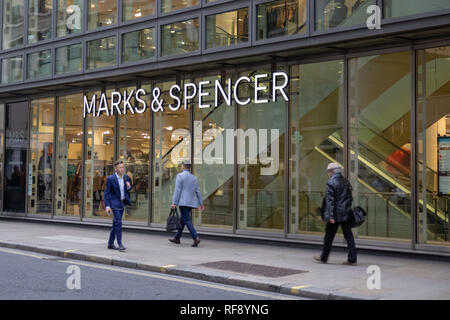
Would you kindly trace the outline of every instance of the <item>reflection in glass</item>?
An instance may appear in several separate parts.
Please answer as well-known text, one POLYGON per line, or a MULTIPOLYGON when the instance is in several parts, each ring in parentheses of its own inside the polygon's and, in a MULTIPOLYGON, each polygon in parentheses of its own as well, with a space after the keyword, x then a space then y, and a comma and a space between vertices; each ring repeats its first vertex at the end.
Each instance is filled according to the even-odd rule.
POLYGON ((116 42, 117 40, 115 36, 112 37, 94 40, 88 42, 88 50, 87 69, 92 69, 105 67, 112 66, 116 64, 116 42))
MULTIPOLYGON (((99 117, 94 117, 90 113, 86 118, 86 143, 85 147, 86 149, 85 160, 84 209, 85 217, 107 217, 103 198, 106 185, 106 180, 108 176, 114 173, 113 163, 115 155, 114 151, 115 131, 115 118, 104 114, 99 117)), ((95 92, 98 106, 101 92, 95 92)), ((109 98, 114 90, 107 90, 106 94, 109 98)), ((94 93, 88 93, 89 102, 94 93)), ((107 104, 110 105, 110 100, 107 104)))
POLYGON ((28 213, 39 214, 41 213, 52 214, 53 187, 53 157, 54 143, 53 138, 54 134, 54 116, 55 112, 54 103, 54 98, 48 98, 31 101, 30 112, 30 150, 28 176, 28 213))
POLYGON ((394 18, 398 17, 411 15, 416 14, 421 14, 430 12, 443 10, 450 9, 450 2, 447 0, 429 0, 425 1, 421 0, 384 0, 384 18, 394 18))
POLYGON ((14 47, 23 45, 24 41, 24 26, 25 8, 24 6, 25 0, 4 0, 3 3, 3 30, 2 28, 3 49, 9 49, 14 47))
POLYGON ((161 11, 164 12, 168 12, 182 9, 198 5, 200 0, 161 0, 161 11))
POLYGON ((217 47, 228 46, 248 41, 248 33, 249 25, 248 8, 244 8, 239 10, 215 15, 206 16, 206 28, 207 48, 212 48, 217 47))
POLYGON ((330 162, 337 162, 343 165, 343 147, 344 93, 343 60, 332 61, 291 66, 290 128, 291 153, 290 159, 291 194, 290 213, 290 233, 311 233, 316 232, 323 234, 325 226, 320 217, 316 213, 316 209, 321 206, 328 179, 326 168, 330 162))
POLYGON ((445 165, 445 149, 440 150, 439 155, 438 137, 450 137, 450 46, 418 51, 417 80, 417 153, 418 157, 417 168, 417 175, 418 179, 417 188, 419 196, 418 207, 418 240, 420 244, 450 245, 449 211, 448 182, 447 177, 443 175, 439 178, 438 171, 442 174, 446 171, 450 171, 445 165), (442 154, 444 158, 439 158, 442 154))
POLYGON ((365 224, 358 229, 359 236, 402 240, 411 239, 411 103, 411 56, 409 51, 375 56, 353 58, 349 60, 349 77, 350 149, 350 179, 354 192, 355 205, 361 205, 368 213, 368 218, 365 224))
POLYGON ((347 27, 361 24, 365 24, 368 16, 367 13, 367 8, 374 3, 373 0, 315 0, 315 30, 324 30, 339 27, 347 27))
POLYGON ((82 70, 82 44, 81 43, 63 47, 56 49, 56 74, 60 74, 70 72, 76 72, 82 70))
POLYGON ((124 0, 122 5, 123 7, 123 20, 126 21, 130 20, 139 19, 139 18, 156 14, 156 0, 124 0))
POLYGON ((28 102, 18 102, 20 103, 7 104, 6 109, 5 126, 6 130, 5 157, 5 169, 4 167, 5 181, 4 200, 3 207, 4 211, 24 213, 26 202, 26 174, 28 142, 28 123, 29 119, 28 114, 28 102), (18 118, 17 114, 23 115, 18 118))
POLYGON ((36 42, 50 39, 52 35, 52 0, 30 0, 29 3, 28 30, 28 43, 34 43, 36 42))
MULTIPOLYGON (((124 161, 125 168, 125 172, 130 178, 132 182, 132 188, 130 191, 130 198, 131 204, 126 207, 124 218, 127 220, 140 221, 148 221, 149 205, 149 194, 150 182, 149 178, 150 170, 150 144, 151 140, 150 117, 150 112, 145 112, 140 114, 138 113, 133 114, 129 113, 119 116, 119 128, 118 132, 119 146, 118 144, 119 159, 124 161)), ((119 91, 131 93, 137 87, 121 88, 119 91)), ((134 98, 130 104, 135 105, 134 98)))
POLYGON ((88 16, 88 28, 89 30, 98 28, 112 25, 116 23, 117 7, 117 0, 90 0, 88 5, 89 9, 88 16))
POLYGON ((192 19, 185 21, 176 23, 162 26, 161 28, 162 46, 162 55, 165 56, 177 54, 181 54, 195 51, 199 50, 199 24, 198 19, 192 19))
MULTIPOLYGON (((234 172, 234 167, 233 163, 227 164, 226 157, 234 158, 234 152, 224 147, 228 144, 227 139, 231 139, 231 144, 234 145, 234 136, 227 137, 225 129, 234 130, 235 126, 234 118, 235 110, 234 104, 231 108, 223 101, 218 107, 212 108, 208 108, 196 109, 194 114, 194 158, 193 173, 197 176, 201 193, 205 207, 205 211, 193 210, 193 221, 195 225, 213 227, 231 228, 233 226, 234 172), (202 163, 194 163, 201 159, 202 163)), ((202 86, 203 92, 211 94, 202 99, 202 104, 214 105, 214 84, 216 80, 220 80, 220 76, 209 76, 195 79, 198 86, 200 82, 210 81, 210 83, 202 86)), ((194 106, 198 105, 198 96, 194 102, 194 106)))
POLYGON ((40 52, 29 54, 27 57, 27 79, 35 79, 50 76, 52 72, 51 67, 51 50, 46 50, 40 52))
POLYGON ((5 136, 5 130, 4 132, 5 126, 5 106, 4 104, 0 104, 0 161, 2 170, 0 170, 0 207, 3 212, 2 203, 3 205, 4 180, 4 174, 3 170, 4 158, 5 136))
MULTIPOLYGON (((284 139, 286 132, 286 103, 283 98, 278 98, 278 102, 272 102, 270 98, 270 84, 268 80, 271 76, 271 72, 265 69, 248 72, 239 75, 251 77, 265 74, 269 77, 259 79, 259 86, 267 88, 260 93, 260 99, 269 99, 269 103, 257 104, 252 101, 246 105, 239 105, 238 110, 238 129, 242 129, 243 133, 237 136, 238 147, 239 190, 238 205, 238 229, 278 232, 284 231, 285 190, 284 167, 284 152, 285 148, 284 139), (245 160, 240 157, 244 155, 242 151, 245 151, 245 160)), ((247 98, 254 99, 254 91, 251 84, 244 82, 239 87, 239 97, 241 101, 247 98)), ((282 67, 277 65, 277 70, 282 71, 282 67)))
POLYGON ((155 86, 161 89, 161 97, 164 101, 165 112, 153 113, 154 117, 154 157, 153 170, 154 174, 153 189, 153 200, 152 223, 166 223, 169 212, 175 185, 175 180, 180 168, 179 163, 183 160, 190 160, 190 136, 189 132, 190 124, 190 110, 183 107, 176 111, 169 110, 168 104, 175 105, 174 99, 170 97, 169 90, 175 83, 174 81, 166 81, 168 82, 156 83, 155 86))
POLYGON ((122 39, 122 48, 123 52, 122 57, 122 62, 127 62, 136 61, 149 58, 154 57, 156 48, 155 46, 153 32, 154 29, 144 29, 137 31, 123 34, 122 39))
POLYGON ((73 34, 81 32, 82 28, 83 14, 83 0, 58 0, 57 5, 57 37, 61 37, 69 34, 73 34))
POLYGON ((55 215, 59 215, 80 216, 81 208, 82 190, 82 186, 83 176, 82 178, 83 141, 84 137, 83 132, 83 119, 80 115, 82 114, 83 98, 83 94, 76 94, 67 96, 58 97, 58 113, 56 142, 55 183, 56 183, 55 194, 55 215))
POLYGON ((262 4, 257 6, 257 40, 304 33, 306 32, 306 0, 278 0, 262 4))
POLYGON ((22 56, 18 56, 16 57, 8 58, 2 60, 2 83, 10 83, 20 81, 23 79, 23 58, 22 56))

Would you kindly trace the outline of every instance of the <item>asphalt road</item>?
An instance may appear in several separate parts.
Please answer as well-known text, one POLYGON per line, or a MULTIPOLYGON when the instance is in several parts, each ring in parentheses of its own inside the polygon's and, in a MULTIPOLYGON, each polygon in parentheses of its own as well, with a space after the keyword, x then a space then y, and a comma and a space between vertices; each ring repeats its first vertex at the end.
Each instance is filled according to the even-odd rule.
POLYGON ((20 300, 24 299, 43 300, 148 300, 287 300, 304 300, 297 297, 196 280, 164 274, 78 261, 9 249, 0 249, 0 300, 20 300))

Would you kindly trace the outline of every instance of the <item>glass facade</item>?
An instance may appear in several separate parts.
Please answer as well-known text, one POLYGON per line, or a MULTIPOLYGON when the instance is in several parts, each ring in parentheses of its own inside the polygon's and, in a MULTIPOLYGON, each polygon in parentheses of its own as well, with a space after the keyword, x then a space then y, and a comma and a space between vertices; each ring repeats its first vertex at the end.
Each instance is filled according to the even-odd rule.
POLYGON ((56 74, 61 74, 71 72, 78 72, 82 70, 82 43, 76 44, 64 47, 58 48, 55 50, 56 58, 55 62, 56 64, 56 74))
POLYGON ((83 15, 83 0, 57 0, 57 37, 60 37, 72 34, 80 33, 82 31, 83 15))
POLYGON ((249 11, 247 7, 239 10, 219 14, 217 15, 211 15, 206 17, 206 48, 211 48, 228 46, 250 41, 249 40, 249 11))
POLYGON ((88 0, 88 29, 96 29, 102 27, 109 26, 113 25, 117 23, 117 0, 88 0))
POLYGON ((429 12, 446 10, 450 9, 450 2, 447 0, 429 0, 425 1, 419 0, 384 0, 384 18, 393 18, 411 15, 418 14, 428 13, 429 12))
POLYGON ((27 79, 36 79, 51 76, 52 72, 51 63, 51 51, 49 50, 38 52, 27 55, 27 79))
POLYGON ((173 24, 165 25, 161 27, 161 34, 162 56, 166 56, 178 54, 182 54, 192 52, 199 50, 199 23, 198 19, 193 19, 185 21, 175 23, 173 24))
POLYGON ((4 0, 3 3, 3 33, 2 35, 3 43, 2 50, 13 48, 24 44, 24 35, 25 7, 25 0, 4 0))
POLYGON ((23 56, 19 56, 15 57, 9 58, 2 60, 2 83, 7 84, 5 83, 10 83, 17 82, 23 80, 23 56))
POLYGON ((338 27, 348 27, 356 25, 365 24, 368 17, 367 10, 368 6, 374 4, 373 0, 315 0, 315 30, 321 31, 338 27))
POLYGON ((51 39, 52 35, 52 0, 29 0, 28 30, 28 43, 33 43, 45 40, 51 39))
POLYGON ((87 69, 93 69, 107 67, 112 66, 116 64, 116 47, 117 37, 111 37, 89 41, 88 44, 88 48, 87 69))
POLYGON ((155 55, 156 48, 154 40, 154 29, 145 29, 141 30, 128 33, 122 35, 122 63, 129 62, 137 61, 154 57, 155 55))
POLYGON ((307 26, 306 27, 307 19, 306 0, 278 0, 262 4, 257 6, 257 40, 273 38, 282 36, 286 36, 305 33, 307 26))
POLYGON ((156 0, 122 0, 123 20, 125 21, 137 19, 147 16, 156 15, 156 0))
POLYGON ((187 8, 194 6, 196 6, 200 4, 200 0, 161 0, 161 10, 163 13, 166 12, 174 11, 187 8))

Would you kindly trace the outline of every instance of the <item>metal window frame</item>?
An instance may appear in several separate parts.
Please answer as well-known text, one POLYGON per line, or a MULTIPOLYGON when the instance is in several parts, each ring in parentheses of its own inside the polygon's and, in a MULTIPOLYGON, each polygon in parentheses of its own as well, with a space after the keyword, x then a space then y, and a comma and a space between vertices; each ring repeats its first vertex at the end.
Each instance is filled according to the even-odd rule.
POLYGON ((54 52, 53 55, 55 56, 54 63, 53 78, 55 79, 79 74, 81 72, 85 73, 84 66, 84 62, 83 64, 85 51, 84 50, 83 42, 77 42, 73 43, 69 43, 71 44, 55 47, 53 48, 54 52), (56 67, 57 63, 57 57, 56 53, 58 49, 74 46, 75 45, 81 45, 81 70, 77 71, 69 72, 57 73, 56 67))
POLYGON ((155 2, 155 12, 154 14, 142 16, 142 17, 129 20, 124 20, 124 17, 123 12, 124 6, 122 1, 119 1, 121 6, 120 10, 121 14, 121 18, 119 24, 120 26, 124 26, 133 25, 134 23, 149 22, 156 19, 158 17, 159 7, 159 1, 157 0, 151 0, 155 2))
POLYGON ((45 80, 49 80, 53 78, 53 74, 54 58, 53 60, 54 52, 54 48, 52 47, 47 47, 45 48, 31 48, 24 51, 25 65, 25 78, 24 83, 37 82, 43 81, 45 80), (28 78, 28 65, 29 55, 40 53, 44 52, 45 51, 50 51, 50 74, 42 77, 36 78, 28 78))
POLYGON ((158 12, 158 17, 160 17, 160 18, 172 15, 181 15, 185 13, 200 9, 201 9, 203 5, 203 1, 201 0, 196 0, 198 1, 198 5, 190 6, 183 8, 169 11, 165 12, 162 12, 163 7, 163 3, 161 3, 165 0, 158 0, 159 5, 158 12))
POLYGON ((97 27, 92 29, 89 29, 89 17, 90 1, 92 0, 85 0, 85 4, 86 4, 85 8, 86 22, 84 32, 83 34, 85 35, 98 32, 101 31, 107 31, 113 29, 117 29, 119 26, 119 18, 121 18, 121 13, 119 13, 119 8, 121 1, 122 0, 115 0, 116 2, 116 19, 115 23, 108 26, 97 27))
POLYGON ((119 65, 119 58, 120 48, 118 31, 116 28, 115 30, 111 29, 106 32, 100 37, 98 37, 98 34, 95 34, 96 37, 89 37, 84 39, 83 44, 84 51, 83 53, 86 58, 83 62, 83 68, 85 74, 95 74, 102 71, 112 70, 116 69, 119 65), (106 39, 107 38, 113 38, 114 37, 116 42, 115 47, 115 62, 113 65, 109 66, 93 68, 88 68, 89 62, 89 43, 93 41, 106 39))
POLYGON ((402 16, 393 18, 386 18, 385 15, 385 0, 377 0, 379 5, 381 9, 382 19, 382 25, 385 24, 392 24, 400 22, 415 20, 419 20, 419 19, 432 17, 450 14, 450 8, 436 11, 428 11, 426 12, 409 15, 402 16))
POLYGON ((28 11, 25 12, 26 26, 27 27, 25 36, 27 41, 23 43, 26 43, 26 47, 29 48, 38 46, 42 45, 44 46, 53 42, 55 37, 54 27, 55 23, 55 13, 56 15, 55 6, 55 1, 57 0, 51 0, 52 4, 52 15, 50 24, 51 28, 51 34, 49 39, 38 41, 31 43, 29 41, 29 20, 31 16, 30 15, 30 1, 33 1, 31 0, 25 0, 26 4, 26 10, 28 11))
POLYGON ((135 66, 149 63, 153 63, 157 61, 157 49, 159 41, 157 27, 157 23, 147 23, 144 28, 136 30, 133 24, 133 28, 124 28, 119 31, 120 47, 119 66, 135 66), (155 49, 153 57, 142 59, 135 61, 128 61, 124 62, 123 59, 124 50, 123 49, 123 44, 124 36, 131 33, 138 32, 145 30, 146 29, 151 29, 152 31, 153 41, 155 45, 155 49))

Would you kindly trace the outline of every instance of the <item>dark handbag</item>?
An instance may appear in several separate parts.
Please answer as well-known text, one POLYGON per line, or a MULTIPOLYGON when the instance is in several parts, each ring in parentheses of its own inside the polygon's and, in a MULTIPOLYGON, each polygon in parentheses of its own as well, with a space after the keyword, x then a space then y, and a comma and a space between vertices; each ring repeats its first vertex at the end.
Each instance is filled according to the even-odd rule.
POLYGON ((166 231, 169 232, 177 231, 181 229, 181 223, 180 218, 176 209, 177 208, 171 210, 167 220, 166 227, 166 231))
POLYGON ((352 213, 352 219, 351 224, 352 228, 356 228, 362 225, 365 221, 367 214, 365 211, 365 210, 358 206, 357 206, 353 208, 352 213))

